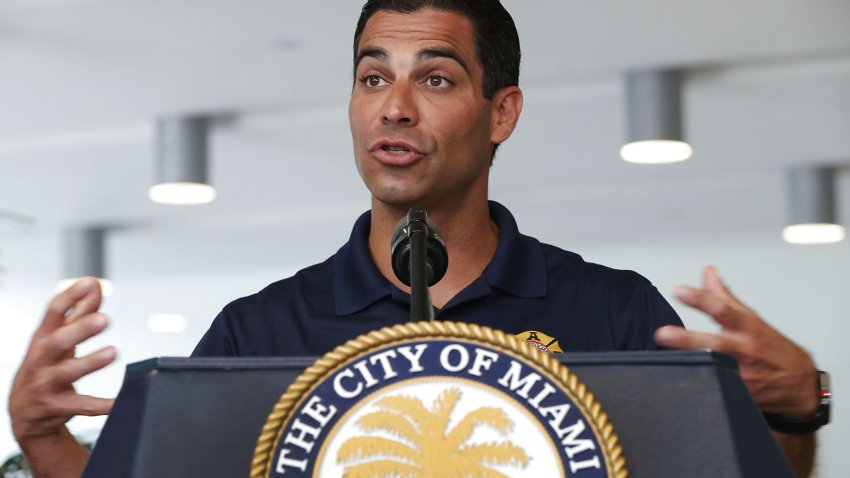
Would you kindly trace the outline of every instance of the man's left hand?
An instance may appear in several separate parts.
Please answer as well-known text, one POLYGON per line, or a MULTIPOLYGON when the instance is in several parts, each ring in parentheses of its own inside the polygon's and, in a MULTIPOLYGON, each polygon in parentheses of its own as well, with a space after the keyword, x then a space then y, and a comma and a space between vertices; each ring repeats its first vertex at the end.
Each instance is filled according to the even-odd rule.
POLYGON ((710 266, 703 270, 703 288, 680 286, 674 291, 678 300, 711 316, 723 328, 716 334, 688 331, 680 327, 668 326, 658 329, 655 334, 656 341, 661 346, 674 349, 710 349, 733 356, 738 360, 741 375, 754 399, 763 412, 803 418, 813 415, 817 408, 817 372, 812 359, 807 352, 765 322, 751 309, 738 300, 721 281, 714 267, 710 266))

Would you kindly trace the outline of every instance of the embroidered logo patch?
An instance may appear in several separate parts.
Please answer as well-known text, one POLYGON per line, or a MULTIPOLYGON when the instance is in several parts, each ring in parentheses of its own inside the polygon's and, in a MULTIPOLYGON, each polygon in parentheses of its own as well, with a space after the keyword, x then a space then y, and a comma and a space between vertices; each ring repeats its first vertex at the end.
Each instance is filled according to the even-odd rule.
POLYGON ((542 332, 533 330, 529 330, 515 335, 516 337, 526 342, 530 345, 550 354, 555 353, 564 353, 559 344, 558 340, 542 332))
POLYGON ((610 423, 589 391, 565 367, 509 335, 484 327, 446 322, 402 324, 379 330, 346 343, 319 359, 289 387, 269 416, 257 443, 250 476, 254 478, 394 477, 429 478, 460 476, 489 476, 574 478, 625 478, 627 473, 621 447, 610 423))

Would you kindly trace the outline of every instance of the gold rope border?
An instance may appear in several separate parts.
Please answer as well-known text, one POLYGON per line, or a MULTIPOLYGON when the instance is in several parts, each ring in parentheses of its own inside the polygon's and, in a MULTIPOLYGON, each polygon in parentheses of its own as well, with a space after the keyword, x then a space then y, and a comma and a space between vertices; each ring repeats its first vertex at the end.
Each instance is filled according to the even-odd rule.
POLYGON ((433 338, 450 339, 454 338, 476 340, 509 350, 538 365, 571 391, 578 400, 578 404, 590 418, 591 425, 603 443, 603 453, 609 463, 609 476, 616 478, 627 478, 628 474, 622 449, 611 423, 594 396, 578 378, 556 359, 510 334, 486 326, 464 323, 433 321, 427 322, 405 323, 372 331, 347 342, 324 355, 302 373, 287 389, 271 412, 258 438, 251 467, 250 478, 267 478, 271 463, 273 450, 282 426, 291 410, 322 377, 346 360, 374 348, 386 346, 402 340, 433 338))

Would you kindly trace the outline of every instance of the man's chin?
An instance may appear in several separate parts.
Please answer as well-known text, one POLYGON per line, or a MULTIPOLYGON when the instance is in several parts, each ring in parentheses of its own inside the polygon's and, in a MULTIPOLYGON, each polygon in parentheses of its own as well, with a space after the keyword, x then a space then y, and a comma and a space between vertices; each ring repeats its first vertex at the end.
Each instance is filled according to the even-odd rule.
POLYGON ((381 204, 384 208, 393 209, 406 212, 411 208, 416 207, 427 209, 431 205, 432 201, 424 195, 417 192, 410 188, 403 189, 395 188, 388 189, 384 188, 370 188, 372 194, 373 202, 381 204))

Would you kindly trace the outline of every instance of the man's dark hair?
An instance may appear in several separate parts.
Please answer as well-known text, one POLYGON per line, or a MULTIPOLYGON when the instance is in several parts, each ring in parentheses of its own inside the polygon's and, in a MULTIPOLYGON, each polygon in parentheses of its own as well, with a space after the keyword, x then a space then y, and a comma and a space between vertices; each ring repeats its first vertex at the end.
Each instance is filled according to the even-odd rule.
POLYGON ((356 66, 360 38, 368 20, 371 16, 380 11, 408 14, 427 9, 456 13, 468 18, 473 26, 476 50, 483 72, 482 84, 484 97, 489 100, 501 88, 518 85, 521 55, 519 39, 513 19, 498 0, 368 0, 363 7, 354 36, 354 61, 356 66))

